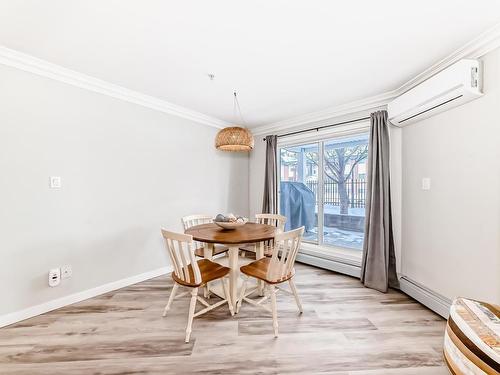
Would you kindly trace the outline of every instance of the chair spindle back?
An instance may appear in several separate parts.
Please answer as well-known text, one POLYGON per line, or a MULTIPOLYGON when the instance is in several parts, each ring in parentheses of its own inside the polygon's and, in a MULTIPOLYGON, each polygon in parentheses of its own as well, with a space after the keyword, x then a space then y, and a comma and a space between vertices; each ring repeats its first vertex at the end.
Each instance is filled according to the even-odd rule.
MULTIPOLYGON (((195 214, 197 215, 191 215, 183 217, 181 218, 184 230, 186 230, 191 227, 194 226, 203 224, 212 223, 213 222, 213 218, 211 216, 207 215, 195 214)), ((203 242, 195 241, 194 240, 194 245, 195 249, 202 248, 203 248, 205 244, 203 242)))
POLYGON ((260 224, 264 224, 271 225, 277 227, 279 231, 283 232, 284 230, 287 219, 285 216, 276 214, 257 214, 255 215, 256 219, 256 222, 260 224))
MULTIPOLYGON (((285 226, 287 219, 285 216, 276 214, 266 214, 262 213, 264 214, 255 214, 256 222, 260 224, 265 224, 277 227, 278 231, 276 232, 280 233, 284 231, 285 226)), ((270 240, 265 242, 266 245, 272 246, 274 242, 272 241, 274 240, 270 240)))
POLYGON ((165 240, 167 251, 170 257, 174 270, 176 276, 187 283, 199 284, 202 280, 200 270, 197 262, 195 258, 194 250, 192 246, 193 240, 191 235, 182 234, 168 231, 162 229, 161 231, 165 240))
POLYGON ((271 280, 281 280, 288 276, 292 271, 300 246, 304 230, 304 226, 287 232, 277 234, 274 239, 275 249, 279 249, 279 251, 273 251, 267 276, 271 280))

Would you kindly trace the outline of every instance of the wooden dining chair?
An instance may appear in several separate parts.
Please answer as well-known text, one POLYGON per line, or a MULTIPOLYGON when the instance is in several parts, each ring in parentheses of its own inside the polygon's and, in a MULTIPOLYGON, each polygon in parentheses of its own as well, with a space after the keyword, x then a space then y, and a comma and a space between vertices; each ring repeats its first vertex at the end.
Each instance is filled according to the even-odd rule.
POLYGON ((236 308, 236 312, 239 312, 243 301, 264 309, 272 314, 273 320, 274 335, 278 338, 278 322, 277 317, 276 294, 277 290, 285 292, 294 296, 299 312, 303 312, 302 306, 293 279, 295 272, 294 265, 301 242, 304 231, 304 226, 297 229, 276 235, 274 241, 274 250, 271 258, 267 257, 262 258, 240 268, 241 273, 245 275, 245 279, 236 308), (248 298, 246 292, 247 285, 250 277, 263 281, 266 287, 266 295, 257 301, 248 298), (279 287, 278 285, 287 282, 289 283, 290 291, 279 287), (265 301, 270 298, 271 302, 271 308, 262 304, 265 301))
MULTIPOLYGON (((283 232, 284 230, 287 219, 285 216, 277 214, 267 214, 263 213, 261 214, 256 214, 255 217, 257 223, 270 225, 276 227, 278 233, 283 232)), ((273 243, 273 239, 268 241, 264 242, 264 255, 269 257, 272 256, 272 251, 274 248, 273 243)), ((256 247, 260 244, 248 244, 239 248, 243 253, 244 256, 246 252, 252 253, 257 253, 256 247)))
MULTIPOLYGON (((182 218, 183 229, 186 230, 191 227, 197 225, 205 224, 213 222, 213 218, 208 215, 203 215, 197 214, 183 217, 182 218)), ((195 249, 195 255, 203 259, 205 252, 204 252, 206 244, 202 243, 203 242, 194 241, 195 249)), ((221 245, 215 245, 212 250, 212 254, 207 259, 211 260, 213 256, 226 253, 228 252, 229 248, 221 245)))
POLYGON ((175 299, 190 293, 191 297, 188 316, 188 321, 186 330, 185 343, 189 342, 192 326, 193 319, 223 304, 228 303, 230 313, 234 316, 234 310, 229 297, 229 293, 228 276, 231 269, 206 259, 197 260, 194 253, 192 236, 168 231, 162 229, 161 231, 165 241, 166 247, 174 269, 171 275, 174 282, 174 285, 164 310, 163 315, 165 317, 175 299), (224 293, 225 299, 211 305, 203 298, 198 295, 198 289, 211 281, 220 280, 224 293), (198 301, 206 307, 195 313, 196 304, 198 301), (191 290, 177 295, 177 291, 179 287, 184 287, 191 290))

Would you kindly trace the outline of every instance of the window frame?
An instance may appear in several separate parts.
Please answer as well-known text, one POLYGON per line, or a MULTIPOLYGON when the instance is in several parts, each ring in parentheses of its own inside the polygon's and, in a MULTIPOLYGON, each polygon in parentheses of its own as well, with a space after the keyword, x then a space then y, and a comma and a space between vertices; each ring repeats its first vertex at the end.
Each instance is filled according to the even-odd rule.
MULTIPOLYGON (((324 216, 324 199, 323 192, 324 170, 324 144, 330 140, 360 134, 364 134, 370 132, 370 122, 367 120, 356 123, 337 126, 319 131, 299 134, 278 138, 276 151, 278 161, 276 174, 278 190, 278 212, 280 212, 280 205, 281 193, 279 188, 281 179, 281 163, 280 152, 281 148, 286 147, 317 143, 319 152, 321 156, 319 159, 318 184, 318 228, 323 228, 324 216)), ((317 242, 303 241, 300 251, 300 253, 357 266, 361 266, 362 251, 323 243, 323 230, 318 230, 317 242)))

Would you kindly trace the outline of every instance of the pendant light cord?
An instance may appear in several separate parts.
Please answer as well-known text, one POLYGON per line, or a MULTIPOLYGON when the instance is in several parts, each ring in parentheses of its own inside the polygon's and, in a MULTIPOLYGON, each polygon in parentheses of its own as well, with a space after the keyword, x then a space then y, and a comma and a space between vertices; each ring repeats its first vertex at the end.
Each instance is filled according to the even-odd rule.
POLYGON ((238 92, 234 91, 234 100, 233 113, 233 117, 236 118, 236 110, 238 111, 240 119, 241 119, 242 123, 246 128, 246 123, 244 119, 243 118, 239 102, 237 97, 237 93, 238 92))

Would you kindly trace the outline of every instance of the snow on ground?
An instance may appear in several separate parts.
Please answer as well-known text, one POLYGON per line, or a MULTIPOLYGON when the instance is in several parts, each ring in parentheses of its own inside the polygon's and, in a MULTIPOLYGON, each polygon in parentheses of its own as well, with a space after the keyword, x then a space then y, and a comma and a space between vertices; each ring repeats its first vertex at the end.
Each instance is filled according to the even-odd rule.
MULTIPOLYGON (((323 236, 325 244, 335 246, 361 250, 363 245, 364 233, 362 232, 344 230, 336 229, 338 228, 325 227, 323 236)), ((310 231, 304 234, 304 241, 317 241, 317 226, 310 231)))
MULTIPOLYGON (((365 216, 365 208, 353 208, 349 207, 348 211, 348 215, 351 216, 365 216)), ((326 205, 324 207, 324 214, 340 214, 340 206, 326 205)), ((316 211, 317 213, 317 209, 316 207, 316 211)))

